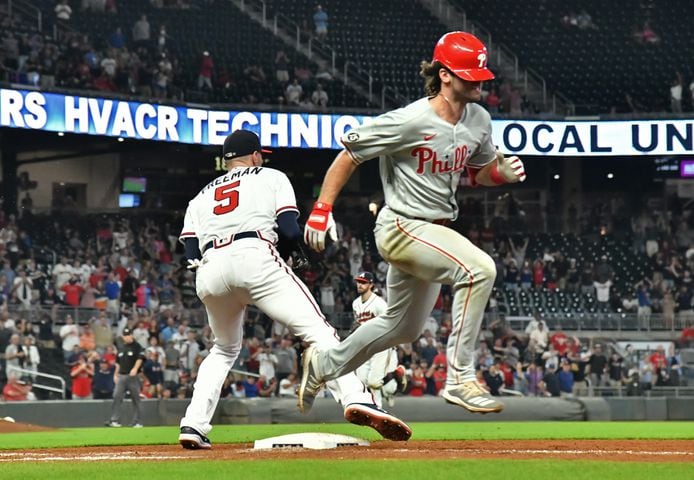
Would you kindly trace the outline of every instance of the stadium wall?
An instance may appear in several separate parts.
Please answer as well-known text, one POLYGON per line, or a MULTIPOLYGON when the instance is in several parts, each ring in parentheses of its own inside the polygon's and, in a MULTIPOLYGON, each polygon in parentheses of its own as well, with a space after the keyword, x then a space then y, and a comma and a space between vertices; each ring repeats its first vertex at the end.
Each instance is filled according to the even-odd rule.
MULTIPOLYGON (((447 404, 438 398, 398 398, 395 406, 389 410, 409 422, 478 421, 559 421, 694 420, 694 397, 629 398, 607 397, 585 397, 570 399, 542 398, 503 398, 507 408, 498 415, 474 415, 456 406, 447 404)), ((299 413, 294 399, 234 399, 220 402, 212 424, 246 424, 343 422, 341 410, 331 399, 318 399, 309 415, 304 416, 299 413)), ((112 401, 104 400, 75 401, 16 402, 0 404, 0 417, 10 416, 17 421, 59 428, 103 426, 110 416, 112 401)), ((160 425, 177 425, 188 404, 187 400, 169 400, 164 401, 150 400, 142 402, 143 415, 142 423, 149 426, 160 425)), ((132 404, 126 401, 123 405, 121 423, 126 425, 132 420, 132 404)))

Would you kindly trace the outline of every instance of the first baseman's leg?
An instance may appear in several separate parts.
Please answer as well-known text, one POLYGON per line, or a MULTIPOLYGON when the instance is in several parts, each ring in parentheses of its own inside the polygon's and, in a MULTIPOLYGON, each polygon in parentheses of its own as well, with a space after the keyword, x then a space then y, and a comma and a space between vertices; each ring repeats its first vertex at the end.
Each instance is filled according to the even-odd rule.
POLYGON ((215 338, 215 343, 209 354, 200 365, 191 401, 186 411, 185 417, 181 419, 180 425, 192 427, 203 435, 207 435, 212 428, 210 422, 215 411, 223 384, 228 374, 240 352, 243 334, 244 305, 232 294, 225 296, 208 296, 203 299, 207 312, 210 326, 215 338))
MULTIPOLYGON (((264 312, 274 320, 288 326, 300 339, 315 345, 320 349, 326 349, 340 344, 339 337, 335 330, 325 319, 309 290, 297 276, 282 262, 279 268, 268 270, 267 285, 273 285, 272 289, 262 285, 258 288, 250 287, 249 292, 257 307, 264 312)), ((326 386, 330 389, 336 400, 345 406, 351 403, 374 403, 371 394, 353 373, 336 378, 334 382, 328 382, 326 386)))
POLYGON ((369 320, 338 345, 333 348, 319 352, 317 356, 316 369, 322 379, 331 379, 353 370, 377 353, 405 342, 411 342, 421 333, 423 326, 434 305, 440 290, 440 284, 422 280, 402 271, 392 264, 387 273, 388 307, 384 315, 369 320))

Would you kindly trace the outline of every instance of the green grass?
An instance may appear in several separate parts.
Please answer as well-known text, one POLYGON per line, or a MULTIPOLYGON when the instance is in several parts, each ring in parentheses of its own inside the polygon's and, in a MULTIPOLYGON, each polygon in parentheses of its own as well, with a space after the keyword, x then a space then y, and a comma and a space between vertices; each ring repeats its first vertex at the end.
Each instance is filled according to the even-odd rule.
POLYGON ((535 480, 565 478, 573 480, 645 480, 675 478, 685 480, 694 478, 694 470, 690 464, 680 463, 640 463, 569 461, 564 460, 550 461, 535 460, 515 461, 503 459, 484 459, 480 460, 441 460, 405 461, 401 460, 373 461, 344 460, 339 462, 322 460, 298 460, 279 462, 244 461, 146 462, 111 462, 97 466, 89 463, 62 463, 39 464, 15 463, 2 465, 2 478, 68 480, 89 477, 115 479, 158 479, 203 478, 207 480, 219 478, 230 479, 317 480, 361 479, 396 480, 415 479, 440 480, 487 478, 510 479, 531 479, 535 480))
MULTIPOLYGON (((694 439, 694 422, 482 422, 452 423, 415 423, 411 425, 414 431, 413 440, 539 439, 694 439)), ((70 447, 75 446, 177 444, 177 427, 146 427, 142 429, 123 428, 119 429, 103 428, 64 429, 55 431, 6 434, 0 434, 0 449, 20 449, 70 447)), ((330 432, 357 436, 371 440, 380 440, 379 435, 370 429, 347 424, 289 424, 285 425, 224 425, 215 427, 209 436, 214 443, 238 443, 251 442, 256 439, 297 432, 330 432)))

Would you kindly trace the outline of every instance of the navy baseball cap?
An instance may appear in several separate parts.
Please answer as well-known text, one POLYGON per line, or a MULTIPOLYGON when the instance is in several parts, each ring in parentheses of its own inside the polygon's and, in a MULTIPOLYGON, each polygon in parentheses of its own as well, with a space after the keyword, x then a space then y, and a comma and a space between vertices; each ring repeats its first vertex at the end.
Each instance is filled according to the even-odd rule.
POLYGON ((370 272, 365 271, 360 273, 355 277, 355 281, 363 283, 373 283, 374 281, 374 275, 370 272))
POLYGON ((132 331, 131 330, 129 327, 125 327, 122 332, 122 336, 125 336, 132 335, 132 331))
POLYGON ((224 142, 223 149, 223 156, 224 160, 230 160, 251 154, 256 151, 263 153, 273 153, 269 150, 261 148, 259 137, 254 132, 247 130, 237 130, 227 136, 224 142))

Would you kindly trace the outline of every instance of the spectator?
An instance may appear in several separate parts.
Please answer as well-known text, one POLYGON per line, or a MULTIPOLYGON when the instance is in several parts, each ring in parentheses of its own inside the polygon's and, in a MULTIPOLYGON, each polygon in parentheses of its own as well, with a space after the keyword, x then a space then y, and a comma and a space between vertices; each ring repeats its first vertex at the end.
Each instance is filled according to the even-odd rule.
POLYGON ((559 378, 556 372, 556 364, 549 364, 542 381, 541 389, 544 389, 545 396, 559 397, 561 394, 560 386, 559 382, 559 378))
POLYGON ((201 89, 206 86, 209 90, 213 90, 212 82, 212 78, 214 66, 214 63, 208 51, 204 51, 199 70, 198 74, 198 78, 197 85, 198 89, 201 89))
MULTIPOLYGON (((11 335, 9 344, 5 349, 4 356, 6 364, 6 375, 8 379, 14 370, 15 369, 22 369, 26 358, 26 354, 20 344, 20 335, 16 333, 11 335)), ((16 375, 21 376, 18 372, 16 375)))
POLYGON ((270 347, 261 345, 255 355, 255 359, 259 362, 259 374, 266 379, 271 380, 275 379, 275 368, 278 362, 277 356, 272 352, 270 347))
POLYGON ((410 380, 411 388, 408 395, 415 397, 419 397, 423 396, 426 388, 427 383, 421 366, 417 366, 412 370, 412 374, 410 380))
POLYGON ((610 293, 610 289, 612 285, 612 281, 608 279, 602 283, 598 281, 594 281, 593 285, 594 285, 596 293, 596 298, 599 309, 603 311, 609 311, 610 293))
POLYGON ((148 350, 147 355, 147 359, 144 363, 143 368, 143 372, 149 383, 150 392, 148 392, 150 397, 161 398, 163 391, 163 368, 160 360, 160 356, 158 350, 148 350))
POLYGON ((279 385, 278 396, 285 398, 292 398, 296 397, 296 391, 298 384, 296 374, 292 373, 279 381, 279 385))
POLYGON ((92 399, 92 379, 94 376, 94 365, 87 358, 85 354, 80 354, 77 363, 72 368, 70 374, 72 378, 72 395, 73 399, 92 399))
POLYGON ((65 362, 68 362, 73 353, 75 346, 79 346, 79 333, 77 325, 75 325, 72 316, 68 314, 66 315, 65 324, 60 328, 59 335, 62 340, 62 346, 65 362))
POLYGON ((312 93, 311 100, 314 106, 321 108, 327 107, 328 101, 328 96, 326 91, 324 90, 322 85, 319 82, 316 86, 316 90, 312 93))
POLYGON ((282 389, 282 381, 292 375, 296 377, 298 365, 297 362, 298 360, 296 351, 293 346, 291 337, 283 337, 279 347, 273 352, 277 360, 275 375, 279 382, 279 388, 282 389))
POLYGON ((94 373, 92 380, 92 393, 94 399, 112 399, 115 386, 114 379, 115 366, 110 364, 107 360, 102 358, 98 363, 98 367, 94 373))
POLYGON ((81 297, 85 289, 81 285, 77 283, 77 278, 73 277, 61 288, 65 295, 64 300, 65 304, 70 306, 77 307, 80 305, 81 297))
POLYGON ((491 395, 498 396, 500 395, 500 390, 504 384, 504 380, 500 370, 500 362, 496 361, 488 370, 483 370, 483 375, 484 381, 488 388, 491 395))
POLYGON ((133 25, 132 32, 133 40, 136 45, 145 46, 150 43, 151 35, 150 25, 145 14, 142 14, 139 20, 133 25))
POLYGON ((604 377, 605 373, 608 373, 607 364, 607 359, 602 350, 602 346, 597 343, 594 347, 588 363, 591 383, 593 386, 598 387, 603 386, 605 378, 604 377))
POLYGON ((243 72, 245 77, 252 82, 257 83, 264 83, 266 79, 265 73, 262 67, 256 64, 251 64, 245 68, 243 72))
POLYGON ((94 335, 94 342, 96 351, 100 354, 103 354, 108 346, 113 344, 113 332, 110 326, 108 317, 107 317, 105 312, 100 312, 98 319, 93 322, 92 330, 94 335))
POLYGON ((36 400, 36 398, 31 390, 31 386, 25 382, 20 380, 19 376, 15 374, 10 374, 7 383, 3 388, 2 393, 5 401, 19 401, 36 400))
POLYGON ((286 87, 285 92, 285 98, 288 105, 298 105, 302 95, 303 89, 299 82, 295 77, 292 83, 286 87))
POLYGON ((495 114, 499 112, 499 107, 501 103, 500 97, 498 96, 496 88, 492 87, 489 94, 487 95, 486 102, 487 107, 490 113, 495 114))
POLYGON ((113 34, 109 38, 109 44, 112 48, 119 49, 125 47, 126 43, 126 38, 122 31, 121 27, 117 27, 113 34))
POLYGON ((321 5, 317 5, 313 18, 315 28, 315 32, 317 36, 320 40, 325 40, 328 32, 328 16, 327 12, 323 9, 321 5))
POLYGON ((651 293, 652 283, 646 276, 637 286, 636 296, 638 304, 637 316, 640 329, 647 330, 650 328, 650 318, 652 311, 651 293))
POLYGON ((80 349, 86 352, 89 352, 95 349, 96 346, 95 341, 95 337, 94 333, 89 325, 86 325, 81 328, 81 333, 79 339, 79 345, 80 349))
POLYGON ((274 61, 276 73, 276 77, 277 81, 283 84, 289 81, 289 59, 283 49, 276 52, 274 61))

